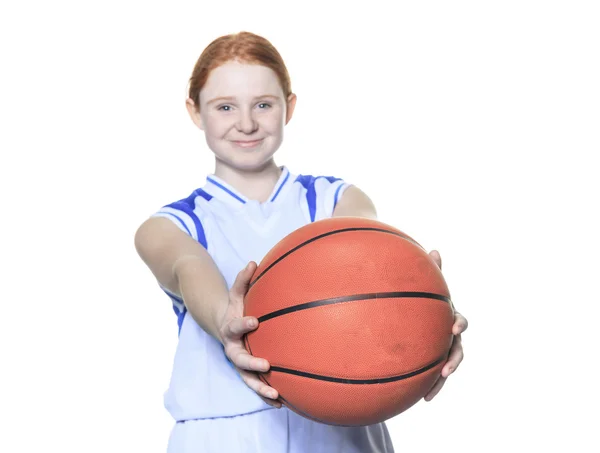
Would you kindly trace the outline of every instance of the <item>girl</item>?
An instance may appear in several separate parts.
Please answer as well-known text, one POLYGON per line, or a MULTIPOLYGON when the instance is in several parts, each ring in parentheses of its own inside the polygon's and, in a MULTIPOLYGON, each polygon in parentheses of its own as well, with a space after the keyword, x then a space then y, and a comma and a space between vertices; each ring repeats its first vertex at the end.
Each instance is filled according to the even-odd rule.
MULTIPOLYGON (((284 126, 291 120, 296 102, 285 65, 277 50, 265 38, 243 32, 215 39, 204 51, 193 69, 186 106, 193 123, 204 132, 207 144, 215 155, 215 173, 207 176, 205 185, 185 198, 165 206, 140 226, 135 237, 137 251, 172 301, 178 321, 179 337, 170 384, 165 396, 165 406, 176 421, 168 445, 169 453, 206 452, 333 453, 394 452, 385 423, 361 427, 337 427, 310 421, 280 405, 277 390, 263 383, 255 373, 269 370, 268 361, 249 355, 241 341, 244 334, 258 328, 258 319, 243 316, 243 299, 258 261, 282 238, 305 224, 332 216, 351 216, 376 217, 374 205, 362 191, 338 178, 295 175, 288 168, 276 166, 273 156, 282 143, 284 126)), ((453 330, 456 337, 449 359, 438 381, 426 399, 432 399, 462 360, 461 333, 467 328, 467 320, 457 313, 453 330)), ((432 252, 434 259, 441 266, 439 254, 432 252)))

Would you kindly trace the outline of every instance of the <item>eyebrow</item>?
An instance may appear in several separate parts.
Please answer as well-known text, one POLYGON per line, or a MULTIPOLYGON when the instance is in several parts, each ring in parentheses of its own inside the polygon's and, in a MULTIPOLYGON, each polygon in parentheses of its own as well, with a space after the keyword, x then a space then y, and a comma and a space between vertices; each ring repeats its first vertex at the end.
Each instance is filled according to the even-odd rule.
MULTIPOLYGON (((232 101, 236 98, 228 96, 230 97, 218 97, 211 100, 206 103, 210 104, 223 101, 232 101)), ((253 99, 255 100, 268 98, 278 100, 279 98, 278 97, 273 95, 266 94, 264 95, 258 96, 253 99)))

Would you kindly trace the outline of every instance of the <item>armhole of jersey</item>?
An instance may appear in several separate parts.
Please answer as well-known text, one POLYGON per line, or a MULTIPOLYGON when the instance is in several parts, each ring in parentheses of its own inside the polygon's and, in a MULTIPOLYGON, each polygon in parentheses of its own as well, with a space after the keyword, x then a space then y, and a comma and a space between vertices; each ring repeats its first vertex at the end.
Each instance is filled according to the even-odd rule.
POLYGON ((324 202, 325 214, 326 218, 332 217, 336 206, 338 202, 341 198, 345 190, 352 185, 341 180, 337 180, 330 185, 325 192, 324 197, 324 202))
POLYGON ((331 217, 336 206, 343 193, 350 185, 341 179, 330 176, 321 176, 315 177, 308 175, 300 175, 296 180, 305 188, 306 192, 305 199, 309 218, 311 223, 318 220, 331 217))
POLYGON ((187 313, 187 309, 183 300, 181 297, 173 293, 159 283, 160 287, 163 291, 170 299, 172 303, 172 307, 177 317, 178 331, 178 335, 181 331, 181 329, 186 313, 187 313))
POLYGON ((196 198, 200 196, 207 202, 211 199, 206 197, 204 191, 198 189, 189 197, 185 199, 177 201, 163 207, 151 217, 164 217, 170 219, 177 227, 200 243, 204 248, 208 250, 208 245, 204 227, 196 211, 196 198))

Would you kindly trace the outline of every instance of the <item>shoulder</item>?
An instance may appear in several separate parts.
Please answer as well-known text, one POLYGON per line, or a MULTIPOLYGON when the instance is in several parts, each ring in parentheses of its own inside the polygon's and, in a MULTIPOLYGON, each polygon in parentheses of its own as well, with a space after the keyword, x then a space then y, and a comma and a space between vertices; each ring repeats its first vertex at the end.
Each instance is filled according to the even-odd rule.
POLYGON ((349 185, 341 178, 333 176, 298 175, 294 182, 299 184, 306 190, 308 194, 331 196, 334 198, 334 204, 335 204, 344 191, 349 185))
POLYGON ((189 196, 170 203, 162 207, 164 208, 170 208, 177 209, 188 212, 186 211, 202 210, 202 206, 212 200, 212 196, 202 189, 198 188, 192 192, 189 196))
POLYGON ((163 217, 170 220, 181 230, 198 241, 206 247, 205 227, 206 225, 206 213, 210 210, 209 206, 212 196, 202 189, 196 189, 191 194, 186 197, 167 204, 163 206, 151 216, 154 217, 163 217))
POLYGON ((349 186, 347 182, 340 178, 335 176, 317 176, 300 174, 296 176, 294 182, 296 186, 304 195, 302 203, 306 204, 309 214, 311 222, 325 218, 331 217, 334 210, 340 198, 349 186))
POLYGON ((295 181, 298 182, 305 187, 316 184, 318 182, 320 182, 332 184, 338 181, 342 181, 342 179, 337 177, 331 176, 323 176, 303 175, 301 174, 296 177, 295 181))
POLYGON ((313 196, 317 198, 321 197, 327 208, 325 217, 338 216, 352 216, 376 219, 377 215, 376 209, 372 200, 367 194, 356 186, 349 183, 343 179, 335 176, 322 176, 300 175, 295 179, 307 190, 307 197, 313 196))
POLYGON ((333 212, 333 216, 352 216, 376 219, 377 218, 377 214, 375 206, 373 202, 367 194, 357 187, 351 184, 344 192, 343 196, 339 200, 333 212))

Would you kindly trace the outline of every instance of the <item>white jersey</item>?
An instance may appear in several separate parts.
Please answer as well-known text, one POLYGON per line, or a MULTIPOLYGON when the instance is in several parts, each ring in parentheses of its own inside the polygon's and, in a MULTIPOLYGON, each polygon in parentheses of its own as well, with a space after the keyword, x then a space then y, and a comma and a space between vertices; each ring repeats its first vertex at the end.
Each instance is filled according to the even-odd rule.
MULTIPOLYGON (((214 175, 208 175, 205 186, 196 190, 188 197, 163 207, 153 215, 169 218, 183 231, 203 245, 215 262, 230 288, 241 269, 250 261, 259 262, 276 243, 295 230, 314 221, 331 217, 338 200, 349 185, 339 178, 320 176, 292 175, 286 167, 282 167, 282 173, 267 201, 263 203, 248 199, 227 183, 214 175)), ((275 409, 262 401, 255 392, 248 388, 225 355, 222 344, 202 330, 188 313, 182 299, 163 288, 171 300, 177 317, 179 335, 170 384, 164 398, 165 407, 177 422, 233 417, 269 410, 288 412, 288 408, 275 409)), ((380 426, 377 432, 384 432, 385 442, 390 442, 385 427, 380 426)), ((315 424, 311 421, 302 418, 302 423, 315 424)))

